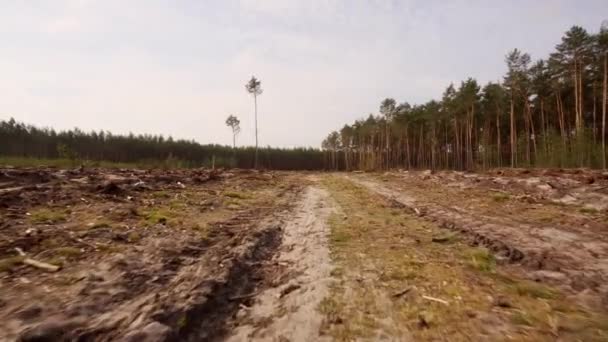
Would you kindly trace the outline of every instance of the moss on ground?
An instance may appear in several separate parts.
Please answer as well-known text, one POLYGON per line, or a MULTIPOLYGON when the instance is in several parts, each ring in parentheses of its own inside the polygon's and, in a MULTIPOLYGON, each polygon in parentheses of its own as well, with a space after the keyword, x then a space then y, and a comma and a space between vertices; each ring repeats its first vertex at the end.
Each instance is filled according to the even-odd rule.
POLYGON ((66 220, 68 213, 65 209, 53 208, 38 208, 31 211, 29 217, 31 223, 38 224, 44 223, 48 224, 52 224, 62 222, 66 220))

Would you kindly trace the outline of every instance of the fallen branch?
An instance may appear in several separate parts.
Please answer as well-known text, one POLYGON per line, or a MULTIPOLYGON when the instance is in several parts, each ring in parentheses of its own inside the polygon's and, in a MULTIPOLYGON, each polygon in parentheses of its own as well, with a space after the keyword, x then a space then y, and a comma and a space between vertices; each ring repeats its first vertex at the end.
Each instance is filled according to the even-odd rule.
POLYGON ((242 299, 246 299, 248 298, 257 296, 261 291, 257 291, 259 292, 253 292, 251 293, 238 296, 234 296, 229 298, 230 301, 240 300, 242 299))
POLYGON ((406 294, 412 290, 412 287, 410 286, 392 295, 392 297, 397 298, 398 298, 406 294))
POLYGON ((299 289, 301 286, 298 284, 292 284, 288 286, 281 291, 279 298, 282 298, 295 290, 299 289))
POLYGON ((449 302, 446 301, 441 299, 424 295, 423 294, 422 298, 433 301, 441 303, 445 305, 449 305, 449 302))
POLYGON ((58 266, 36 260, 31 258, 28 258, 26 254, 22 249, 17 247, 15 249, 20 256, 23 257, 22 263, 30 266, 45 270, 51 272, 55 272, 59 270, 61 268, 58 266))
POLYGON ((450 235, 446 235, 446 236, 437 237, 433 237, 432 240, 432 242, 439 243, 443 243, 448 242, 454 237, 450 235))

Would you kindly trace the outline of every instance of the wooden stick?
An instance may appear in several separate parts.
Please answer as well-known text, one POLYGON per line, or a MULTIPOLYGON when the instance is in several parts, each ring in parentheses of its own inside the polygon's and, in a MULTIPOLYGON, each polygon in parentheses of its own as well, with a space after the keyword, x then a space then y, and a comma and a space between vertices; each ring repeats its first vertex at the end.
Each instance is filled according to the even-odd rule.
POLYGON ((42 262, 30 258, 26 258, 21 262, 24 264, 38 268, 43 269, 50 272, 55 272, 59 270, 61 268, 58 266, 42 262))
POLYGON ((15 249, 20 256, 25 258, 21 261, 24 264, 51 272, 55 272, 59 270, 61 268, 58 266, 47 263, 38 261, 34 259, 30 258, 27 257, 25 252, 20 248, 16 247, 15 249))
POLYGON ((394 298, 398 298, 406 294, 412 290, 412 287, 410 286, 392 295, 394 298))
POLYGON ((256 292, 253 292, 251 293, 238 296, 234 296, 229 298, 230 301, 241 300, 241 299, 245 299, 256 296, 260 293, 262 292, 260 291, 256 292))
POLYGON ((437 298, 432 297, 424 295, 422 297, 425 299, 441 303, 445 305, 449 305, 449 301, 448 303, 447 301, 437 298))

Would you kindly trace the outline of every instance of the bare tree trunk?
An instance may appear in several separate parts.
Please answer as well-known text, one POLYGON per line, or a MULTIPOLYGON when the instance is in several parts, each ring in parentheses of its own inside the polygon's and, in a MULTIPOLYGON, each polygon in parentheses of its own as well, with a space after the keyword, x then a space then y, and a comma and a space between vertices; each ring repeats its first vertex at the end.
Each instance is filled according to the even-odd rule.
POLYGON ((565 116, 563 111, 563 107, 561 99, 561 97, 557 92, 556 94, 556 102, 557 106, 559 123, 562 140, 563 147, 565 150, 566 144, 566 133, 565 120, 565 116))
POLYGON ((541 129, 543 140, 543 144, 545 153, 548 153, 547 135, 546 128, 546 122, 544 108, 544 99, 540 97, 540 102, 541 122, 541 129))
POLYGON ((516 137, 515 126, 514 103, 513 99, 513 95, 511 95, 510 108, 510 130, 511 164, 511 168, 516 167, 517 163, 516 137))
POLYGON ((387 170, 390 169, 390 144, 389 127, 389 123, 387 118, 385 134, 386 136, 386 168, 387 170))
POLYGON ((579 111, 580 121, 579 119, 581 130, 584 128, 584 124, 583 111, 584 106, 583 89, 583 73, 584 67, 583 69, 582 61, 580 65, 579 63, 579 88, 578 86, 579 92, 579 111))
POLYGON ((578 87, 577 65, 576 60, 574 62, 574 71, 573 75, 574 81, 574 86, 575 104, 574 102, 575 108, 575 122, 577 136, 580 132, 579 113, 579 99, 578 94, 579 96, 578 87))
POLYGON ((450 144, 448 134, 448 123, 447 120, 444 126, 445 130, 445 168, 450 168, 450 164, 449 155, 448 145, 450 144))
POLYGON ((603 93, 602 116, 602 161, 603 167, 605 170, 607 166, 606 161, 606 113, 607 109, 608 79, 608 53, 605 53, 604 58, 604 66, 603 89, 603 93))
POLYGON ((501 134, 500 127, 499 112, 500 114, 498 107, 497 108, 496 115, 496 119, 497 139, 497 164, 500 168, 502 165, 502 156, 501 151, 502 153, 501 140, 501 134))
POLYGON ((527 106, 524 102, 524 111, 523 115, 524 121, 524 130, 526 146, 525 156, 528 167, 530 166, 530 122, 527 107, 527 106))
POLYGON ((593 113, 592 111, 593 117, 592 129, 593 137, 593 144, 595 148, 595 146, 597 142, 597 137, 596 116, 597 108, 596 103, 596 83, 597 82, 593 81, 592 94, 593 92, 593 113))
POLYGON ((255 118, 255 151, 254 164, 254 168, 257 169, 258 167, 258 134, 257 115, 257 96, 254 92, 254 98, 255 118))
MULTIPOLYGON (((532 141, 532 152, 534 157, 534 161, 536 159, 537 151, 536 137, 533 118, 532 119, 532 114, 529 101, 526 99, 525 103, 526 105, 526 109, 530 128, 530 132, 531 134, 529 139, 533 140, 532 141)), ((530 159, 529 162, 530 164, 530 159)))
POLYGON ((408 170, 411 169, 411 157, 410 152, 409 137, 408 130, 409 124, 406 124, 405 132, 406 138, 406 150, 407 162, 407 166, 408 170))
POLYGON ((460 169, 460 157, 459 136, 458 125, 457 123, 458 121, 456 117, 454 120, 454 132, 455 144, 453 153, 454 155, 454 162, 455 168, 460 169))
POLYGON ((475 136, 474 133, 474 102, 471 106, 469 117, 469 125, 468 129, 469 133, 468 132, 469 138, 469 149, 468 168, 469 170, 473 170, 475 165, 474 164, 474 141, 477 142, 477 135, 475 130, 475 136))

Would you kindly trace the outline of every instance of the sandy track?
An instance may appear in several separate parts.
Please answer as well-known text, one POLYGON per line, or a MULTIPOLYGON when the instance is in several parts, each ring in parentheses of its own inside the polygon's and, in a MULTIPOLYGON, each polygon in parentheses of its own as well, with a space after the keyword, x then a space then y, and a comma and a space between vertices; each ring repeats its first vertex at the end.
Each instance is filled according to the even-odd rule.
POLYGON ((327 237, 329 228, 326 222, 335 207, 327 192, 314 186, 310 186, 305 191, 291 219, 285 225, 282 245, 276 260, 279 264, 286 266, 289 280, 277 287, 268 288, 257 296, 252 307, 244 307, 239 314, 244 317, 228 341, 319 341, 324 339, 318 334, 324 317, 317 311, 319 303, 327 296, 331 269, 327 237))

